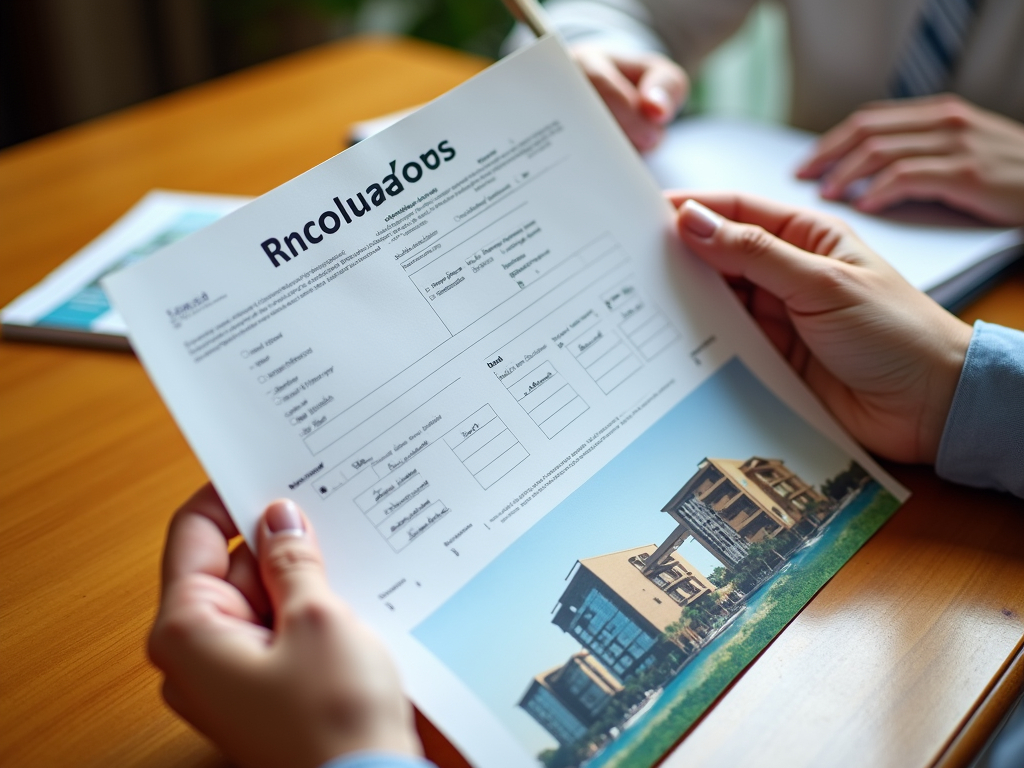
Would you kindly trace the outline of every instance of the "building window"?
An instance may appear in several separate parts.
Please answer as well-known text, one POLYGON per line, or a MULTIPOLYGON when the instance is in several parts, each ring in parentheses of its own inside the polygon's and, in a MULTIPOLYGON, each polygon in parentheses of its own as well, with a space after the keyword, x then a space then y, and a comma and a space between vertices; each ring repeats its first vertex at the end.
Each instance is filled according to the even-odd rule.
POLYGON ((649 557, 648 553, 642 553, 638 555, 630 558, 628 562, 639 570, 643 570, 649 557))
POLYGON ((707 505, 717 508, 723 506, 729 502, 730 498, 739 493, 738 489, 731 483, 726 481, 721 483, 718 487, 708 494, 704 501, 707 505))
POLYGON ((581 643, 612 670, 621 673, 630 668, 654 646, 656 638, 650 636, 621 611, 596 588, 590 588, 569 629, 579 638, 581 643))

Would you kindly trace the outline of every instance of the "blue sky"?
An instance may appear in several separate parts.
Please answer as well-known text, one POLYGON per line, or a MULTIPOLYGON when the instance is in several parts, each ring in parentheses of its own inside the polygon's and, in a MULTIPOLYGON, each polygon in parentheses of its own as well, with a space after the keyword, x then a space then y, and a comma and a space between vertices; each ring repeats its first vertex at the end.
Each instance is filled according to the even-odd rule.
MULTIPOLYGON (((563 663, 581 646, 551 623, 552 611, 566 585, 566 577, 576 560, 661 541, 675 528, 670 517, 660 511, 705 457, 741 459, 758 456, 781 459, 814 486, 845 468, 850 458, 767 390, 736 357, 695 390, 525 534, 414 630, 413 634, 477 694, 533 754, 556 742, 516 704, 534 675, 563 663)), ((705 573, 719 564, 690 538, 679 553, 705 573)))

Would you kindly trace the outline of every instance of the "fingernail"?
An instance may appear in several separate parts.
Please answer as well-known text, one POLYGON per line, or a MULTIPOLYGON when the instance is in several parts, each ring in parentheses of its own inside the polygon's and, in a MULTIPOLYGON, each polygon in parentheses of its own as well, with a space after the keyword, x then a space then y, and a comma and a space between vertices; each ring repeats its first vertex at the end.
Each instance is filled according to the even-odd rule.
POLYGON ((272 503, 267 510, 265 516, 266 525, 270 533, 277 535, 283 534, 292 535, 304 535, 305 529, 302 517, 296 505, 291 500, 280 500, 272 503))
POLYGON ((658 107, 664 115, 669 115, 673 109, 673 105, 672 100, 667 90, 660 86, 653 86, 645 90, 644 97, 651 103, 658 107))
POLYGON ((683 221, 688 230, 699 237, 710 238, 717 230, 723 221, 723 217, 694 200, 690 199, 684 203, 683 208, 687 211, 683 221))

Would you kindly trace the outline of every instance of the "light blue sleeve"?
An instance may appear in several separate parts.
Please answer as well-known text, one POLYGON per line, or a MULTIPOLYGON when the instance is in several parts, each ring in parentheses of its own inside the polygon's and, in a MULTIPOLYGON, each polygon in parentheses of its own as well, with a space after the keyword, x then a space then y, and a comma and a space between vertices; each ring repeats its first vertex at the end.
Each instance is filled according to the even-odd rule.
POLYGON ((977 321, 941 440, 935 468, 940 477, 961 484, 1010 492, 1024 498, 1024 333, 999 326, 977 321))
POLYGON ((401 754, 372 751, 361 751, 337 757, 324 764, 321 768, 437 768, 433 763, 424 759, 401 754))

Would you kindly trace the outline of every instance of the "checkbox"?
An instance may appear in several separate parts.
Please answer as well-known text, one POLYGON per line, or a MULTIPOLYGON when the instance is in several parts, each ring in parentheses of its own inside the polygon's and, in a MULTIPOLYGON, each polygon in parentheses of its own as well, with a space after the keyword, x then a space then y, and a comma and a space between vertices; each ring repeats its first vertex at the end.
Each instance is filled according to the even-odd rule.
POLYGON ((262 375, 258 377, 259 384, 260 383, 265 383, 267 379, 265 378, 267 377, 262 375))

